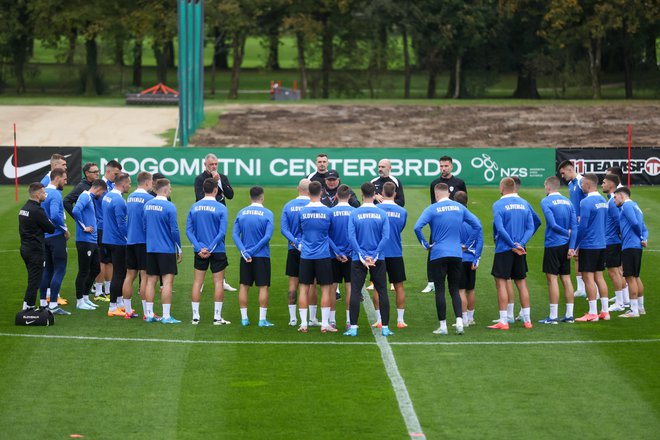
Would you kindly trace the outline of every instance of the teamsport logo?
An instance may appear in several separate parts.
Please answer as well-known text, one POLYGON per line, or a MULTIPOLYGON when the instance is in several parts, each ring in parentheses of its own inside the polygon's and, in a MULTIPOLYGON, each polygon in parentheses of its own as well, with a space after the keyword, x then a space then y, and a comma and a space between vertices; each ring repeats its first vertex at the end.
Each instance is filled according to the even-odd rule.
POLYGON ((472 167, 476 169, 485 168, 484 173, 484 179, 489 182, 491 182, 495 179, 496 175, 495 171, 499 169, 497 164, 488 154, 482 153, 480 157, 476 157, 472 158, 471 163, 472 167))
POLYGON ((644 171, 645 170, 647 174, 654 177, 660 174, 660 159, 656 157, 651 157, 646 160, 644 167, 644 171))
MULTIPOLYGON (((37 171, 50 165, 50 159, 45 160, 31 164, 22 166, 14 167, 13 161, 14 155, 12 154, 7 160, 4 165, 3 170, 4 176, 9 179, 20 178, 27 175, 37 171)), ((67 159, 71 154, 63 156, 67 159)))

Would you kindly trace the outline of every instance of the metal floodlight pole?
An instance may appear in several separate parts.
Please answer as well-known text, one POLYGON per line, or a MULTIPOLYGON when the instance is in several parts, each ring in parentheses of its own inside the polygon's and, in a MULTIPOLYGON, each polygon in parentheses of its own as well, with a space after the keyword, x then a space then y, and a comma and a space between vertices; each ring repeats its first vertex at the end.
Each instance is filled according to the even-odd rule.
POLYGON ((181 144, 183 146, 188 146, 188 141, 187 106, 187 92, 186 87, 188 82, 186 65, 187 53, 187 37, 186 33, 187 13, 187 0, 178 0, 178 41, 179 45, 178 64, 179 98, 179 121, 181 144))
POLYGON ((178 0, 179 64, 178 68, 179 88, 179 124, 181 136, 181 145, 187 146, 190 137, 203 121, 204 61, 203 45, 204 41, 204 0, 178 0))

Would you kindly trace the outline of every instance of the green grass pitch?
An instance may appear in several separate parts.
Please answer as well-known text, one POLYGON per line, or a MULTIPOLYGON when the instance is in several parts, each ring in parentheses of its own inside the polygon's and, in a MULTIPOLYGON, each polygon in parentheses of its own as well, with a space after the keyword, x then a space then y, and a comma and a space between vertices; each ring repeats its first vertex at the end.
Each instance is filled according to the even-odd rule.
MULTIPOLYGON (((277 326, 264 329, 256 327, 258 310, 256 290, 251 291, 249 313, 252 326, 241 328, 236 293, 226 292, 223 316, 233 322, 231 326, 213 327, 210 288, 203 293, 200 326, 191 326, 190 291, 193 272, 191 247, 186 247, 176 280, 172 314, 184 322, 176 327, 105 317, 106 307, 89 313, 67 306, 73 315, 59 318, 52 328, 23 328, 13 326, 14 315, 20 307, 27 275, 18 251, 17 205, 12 187, 0 187, 0 219, 4 232, 0 237, 0 271, 2 278, 0 301, 0 437, 10 439, 63 439, 77 433, 88 439, 140 438, 177 439, 223 438, 232 439, 404 439, 410 436, 364 311, 360 314, 360 335, 350 341, 340 334, 300 333, 287 325, 285 241, 278 231, 281 206, 296 195, 292 188, 267 188, 265 205, 275 213, 276 229, 272 243, 273 282, 270 291, 269 319, 277 326), (82 336, 88 339, 46 338, 41 336, 82 336)), ((643 209, 650 234, 649 249, 644 252, 642 277, 646 287, 646 315, 636 320, 613 319, 609 322, 551 326, 536 325, 530 331, 517 324, 508 332, 495 332, 485 328, 498 313, 490 267, 493 259, 491 204, 500 196, 495 188, 470 188, 470 208, 483 222, 487 242, 477 280, 476 327, 467 328, 465 335, 440 337, 430 334, 437 326, 433 295, 419 293, 425 285, 425 252, 414 238, 413 225, 428 201, 428 188, 407 189, 408 226, 404 232, 408 329, 399 330, 388 341, 426 438, 654 438, 660 428, 660 376, 657 372, 660 358, 660 307, 656 298, 659 275, 660 194, 656 188, 633 188, 633 197, 643 209)), ((543 225, 528 246, 533 322, 546 317, 549 308, 542 266, 543 225)), ((177 206, 184 245, 190 245, 185 236, 185 216, 194 199, 192 187, 174 187, 172 198, 177 206)), ((77 264, 74 243, 69 242, 69 264, 61 293, 74 304, 74 283, 77 264)), ((238 286, 238 252, 228 239, 228 282, 238 286)), ((247 188, 239 187, 229 205, 231 226, 236 212, 248 203, 247 188)), ((521 192, 540 213, 541 188, 521 192)), ((576 299, 575 315, 580 317, 587 309, 586 300, 576 299)), ((338 303, 337 323, 344 324, 344 301, 338 303)), ((26 187, 20 187, 20 206, 26 201, 26 187)), ((142 313, 139 300, 132 303, 142 313)))

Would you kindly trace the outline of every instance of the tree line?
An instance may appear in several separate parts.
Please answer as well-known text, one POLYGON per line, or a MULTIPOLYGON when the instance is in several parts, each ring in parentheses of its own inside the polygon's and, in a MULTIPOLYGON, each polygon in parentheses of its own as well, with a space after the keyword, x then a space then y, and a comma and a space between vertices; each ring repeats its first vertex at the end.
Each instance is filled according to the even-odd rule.
MULTIPOLYGON (((395 53, 403 67, 404 97, 409 99, 412 72, 423 72, 426 76, 426 96, 458 98, 473 96, 500 71, 517 72, 514 98, 539 98, 537 79, 541 76, 550 77, 559 96, 579 73, 589 76, 593 99, 600 99, 602 75, 606 72, 624 73, 625 98, 632 98, 635 75, 645 71, 658 72, 656 43, 660 32, 660 3, 656 0, 205 0, 206 45, 212 45, 214 54, 209 67, 215 84, 216 70, 231 70, 229 98, 237 98, 247 36, 260 36, 268 49, 267 69, 279 70, 278 52, 282 35, 295 37, 300 85, 303 94, 309 90, 310 77, 318 82, 319 98, 328 98, 340 88, 354 86, 374 91, 383 72, 387 72, 395 53), (450 79, 446 90, 438 90, 438 75, 447 72, 450 79), (310 58, 321 60, 318 69, 309 69, 310 58)), ((0 0, 0 62, 9 68, 19 94, 26 91, 26 66, 32 57, 35 41, 40 40, 48 47, 65 49, 64 63, 72 64, 76 45, 83 40, 86 58, 81 80, 85 94, 94 95, 102 92, 98 47, 100 39, 111 46, 116 64, 124 65, 128 49, 132 60, 132 84, 141 86, 143 51, 153 49, 159 81, 166 82, 168 67, 174 67, 174 43, 177 33, 177 9, 175 0, 0 0)))

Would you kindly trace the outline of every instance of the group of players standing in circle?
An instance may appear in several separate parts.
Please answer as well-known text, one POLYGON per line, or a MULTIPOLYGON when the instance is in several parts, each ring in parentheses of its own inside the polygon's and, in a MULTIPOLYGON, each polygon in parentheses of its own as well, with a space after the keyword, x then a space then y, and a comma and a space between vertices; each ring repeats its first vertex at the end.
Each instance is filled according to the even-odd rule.
MULTIPOLYGON (((23 308, 35 308, 38 288, 42 291, 40 305, 55 314, 66 315, 59 292, 66 269, 66 242, 69 238, 64 210, 75 219, 79 270, 75 281, 78 310, 95 310, 101 301, 109 302, 107 316, 131 319, 139 316, 132 306, 133 285, 137 277, 145 322, 181 323, 171 315, 172 286, 182 254, 176 209, 170 199, 170 180, 144 171, 137 174, 137 190, 127 196, 132 180, 117 161, 108 162, 102 179, 98 165, 89 162, 82 167, 85 177, 64 199, 60 193, 67 180, 65 157, 53 155, 50 172, 42 182, 29 185, 30 199, 18 214, 22 255, 29 273, 23 308), (154 314, 154 300, 159 283, 162 303, 162 317, 154 314), (89 296, 95 284, 94 302, 89 296)), ((382 336, 392 336, 387 280, 396 294, 397 328, 408 327, 404 320, 406 278, 401 234, 407 223, 403 183, 391 174, 391 162, 385 158, 378 163, 378 177, 360 186, 362 204, 350 187, 341 184, 337 171, 328 169, 327 154, 316 156, 317 170, 297 185, 298 196, 286 204, 281 213, 280 230, 288 242, 287 260, 289 324, 305 334, 312 326, 320 326, 321 332, 336 332, 336 301, 340 296, 338 285, 345 284, 346 336, 357 336, 362 289, 369 274, 379 320, 372 325, 381 329, 382 336), (317 284, 321 293, 321 322, 317 321, 317 284)), ((611 311, 624 312, 621 317, 634 318, 644 314, 643 285, 639 277, 642 251, 649 239, 642 213, 614 168, 601 183, 609 202, 597 192, 598 179, 594 174, 578 175, 570 161, 561 163, 558 171, 569 184, 569 199, 559 194, 560 181, 555 175, 545 180, 546 197, 540 203, 546 222, 543 269, 547 277, 551 312, 541 323, 609 320, 611 311), (573 319, 573 298, 583 291, 589 299, 589 312, 580 318, 573 319), (610 306, 603 274, 606 265, 616 291, 615 303, 610 306), (559 278, 563 283, 566 300, 566 314, 558 318, 559 278), (574 294, 570 274, 570 261, 575 257, 579 290, 574 294), (601 301, 601 313, 597 312, 597 296, 601 301)), ((431 203, 415 222, 414 231, 421 245, 428 251, 426 292, 434 290, 439 326, 433 333, 448 335, 445 290, 446 281, 456 318, 455 333, 462 334, 465 328, 474 325, 475 282, 484 243, 482 222, 468 210, 466 183, 452 175, 452 159, 444 155, 440 160, 441 176, 430 184, 431 203), (422 231, 428 225, 428 239, 422 231)), ((230 324, 222 315, 227 265, 225 241, 229 217, 224 201, 235 196, 228 179, 217 171, 218 158, 210 153, 204 160, 205 171, 195 178, 196 203, 189 209, 185 230, 194 252, 194 278, 192 288, 192 325, 201 321, 200 302, 205 275, 210 266, 214 285, 214 325, 230 324)), ((531 328, 529 292, 526 283, 526 246, 542 222, 529 203, 518 195, 520 179, 507 177, 500 182, 501 198, 493 204, 493 238, 496 249, 491 273, 495 279, 500 315, 489 328, 507 331, 514 320, 514 283, 519 290, 521 308, 520 318, 525 328, 531 328)), ((264 189, 256 185, 249 189, 251 204, 238 212, 233 225, 233 240, 240 253, 239 305, 242 326, 250 325, 247 308, 249 287, 256 285, 259 293, 259 327, 273 326, 267 318, 271 272, 270 240, 275 230, 274 214, 264 206, 264 189)))

